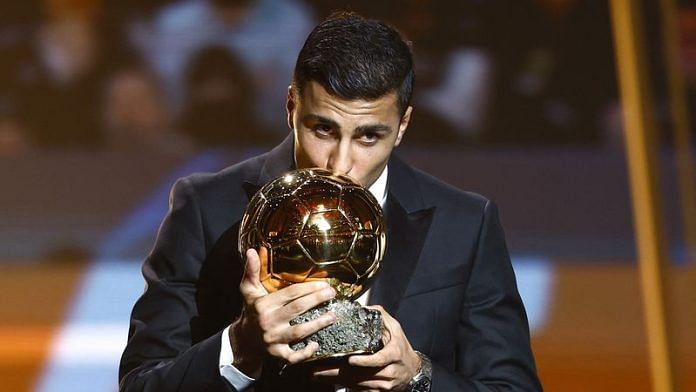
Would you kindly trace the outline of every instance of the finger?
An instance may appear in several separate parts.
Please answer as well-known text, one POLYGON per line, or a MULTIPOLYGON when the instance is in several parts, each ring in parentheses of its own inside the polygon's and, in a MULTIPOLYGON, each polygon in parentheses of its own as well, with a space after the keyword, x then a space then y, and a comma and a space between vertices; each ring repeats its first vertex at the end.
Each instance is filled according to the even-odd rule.
POLYGON ((370 391, 377 391, 392 390, 393 383, 391 381, 370 379, 356 383, 353 389, 365 390, 370 391))
POLYGON ((398 321, 389 314, 382 306, 378 305, 365 306, 370 309, 380 311, 382 318, 382 323, 383 327, 382 331, 383 337, 383 342, 385 346, 390 342, 392 337, 397 331, 401 331, 401 327, 398 321))
POLYGON ((293 284, 277 292, 276 300, 281 301, 281 305, 284 305, 297 299, 322 290, 328 289, 335 293, 335 292, 326 281, 313 281, 307 282, 293 284))
POLYGON ((310 359, 319 348, 319 344, 311 340, 306 346, 299 350, 294 350, 287 344, 273 344, 269 346, 268 353, 275 357, 279 358, 290 364, 295 364, 310 359))
POLYGON ((284 343, 290 343, 299 341, 314 333, 336 321, 336 315, 332 312, 328 312, 313 320, 286 328, 282 338, 284 343))
POLYGON ((365 306, 365 308, 378 311, 381 313, 383 319, 393 319, 389 313, 380 305, 367 305, 369 306, 365 306))
POLYGON ((286 359, 288 363, 293 364, 299 363, 311 358, 314 353, 319 349, 319 343, 311 341, 303 349, 294 351, 292 349, 291 352, 286 359))
MULTIPOLYGON (((294 284, 286 287, 263 298, 263 305, 265 309, 272 310, 279 320, 286 322, 295 317, 288 314, 295 313, 290 309, 284 309, 284 312, 275 312, 275 310, 282 308, 286 305, 294 300, 325 289, 330 289, 331 291, 329 284, 323 281, 313 281, 294 284)), ((314 305, 315 306, 327 300, 322 300, 314 305)), ((333 292, 331 298, 336 295, 333 292)), ((328 298, 329 291, 326 292, 328 298)))
POLYGON ((316 370, 313 372, 313 376, 318 377, 335 377, 339 376, 340 372, 340 368, 325 368, 327 369, 316 370))
POLYGON ((334 289, 328 286, 317 291, 313 291, 301 297, 295 299, 285 304, 279 311, 278 316, 286 320, 290 320, 323 303, 335 297, 336 294, 334 289))
MULTIPOLYGON (((383 341, 384 345, 382 349, 373 354, 367 355, 356 355, 348 357, 348 363, 353 366, 364 367, 383 367, 398 361, 401 360, 399 348, 399 338, 395 339, 391 339, 391 332, 385 327, 383 331, 383 341)), ((400 336, 406 339, 402 332, 400 336)))
POLYGON ((374 354, 370 355, 356 355, 348 357, 348 363, 353 366, 362 367, 384 367, 395 361, 391 357, 391 351, 385 346, 383 349, 374 354))
MULTIPOLYGON (((261 258, 255 249, 248 249, 246 253, 246 261, 244 274, 240 283, 240 292, 245 299, 247 303, 264 296, 268 294, 268 293, 260 282, 260 274, 261 258)), ((260 253, 264 256, 268 253, 263 246, 260 253)))

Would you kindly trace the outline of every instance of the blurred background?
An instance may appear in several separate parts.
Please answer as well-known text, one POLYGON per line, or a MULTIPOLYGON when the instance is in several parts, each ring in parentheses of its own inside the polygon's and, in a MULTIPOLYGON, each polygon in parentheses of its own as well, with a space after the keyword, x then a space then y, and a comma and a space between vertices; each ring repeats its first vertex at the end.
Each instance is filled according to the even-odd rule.
MULTIPOLYGON (((169 189, 178 177, 200 171, 214 171, 267 150, 288 134, 283 107, 296 56, 308 32, 334 9, 349 9, 394 23, 414 44, 417 80, 412 124, 399 151, 411 163, 461 188, 486 195, 498 202, 521 292, 529 314, 534 349, 542 382, 548 391, 651 391, 648 354, 637 261, 611 22, 607 1, 595 0, 353 0, 5 0, 0 4, 0 386, 7 391, 116 391, 118 359, 126 341, 130 308, 144 288, 139 265, 150 250, 166 209, 169 189)), ((648 61, 659 146, 659 187, 669 263, 666 288, 678 375, 682 390, 696 390, 696 268, 684 240, 662 38, 663 29, 657 0, 642 2, 648 61)), ((696 97, 696 1, 678 1, 678 61, 687 83, 690 110, 696 97)))

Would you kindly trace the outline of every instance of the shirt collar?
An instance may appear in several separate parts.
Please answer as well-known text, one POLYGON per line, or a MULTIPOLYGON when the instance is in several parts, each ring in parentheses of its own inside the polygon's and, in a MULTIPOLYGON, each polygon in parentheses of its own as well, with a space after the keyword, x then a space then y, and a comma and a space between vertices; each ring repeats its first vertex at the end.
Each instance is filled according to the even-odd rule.
POLYGON ((388 170, 388 166, 385 166, 382 172, 375 182, 369 187, 369 190, 372 194, 375 197, 382 207, 384 207, 387 198, 387 194, 386 190, 387 186, 388 170))
MULTIPOLYGON (((387 185, 388 171, 388 165, 386 165, 382 172, 375 182, 368 189, 375 198, 380 204, 383 209, 386 202, 387 194, 386 189, 387 185)), ((296 169, 297 167, 297 162, 294 149, 293 150, 293 159, 296 169)))

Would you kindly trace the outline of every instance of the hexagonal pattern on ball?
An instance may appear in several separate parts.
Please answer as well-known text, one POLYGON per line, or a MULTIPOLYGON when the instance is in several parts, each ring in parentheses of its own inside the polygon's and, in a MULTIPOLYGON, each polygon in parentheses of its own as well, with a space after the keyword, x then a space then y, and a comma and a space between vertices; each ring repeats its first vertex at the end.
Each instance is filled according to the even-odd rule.
POLYGON ((261 282, 270 293, 293 283, 323 279, 333 283, 338 281, 343 286, 341 292, 350 293, 349 298, 355 298, 368 285, 378 269, 386 248, 386 236, 382 209, 374 197, 365 189, 346 176, 333 173, 323 169, 314 168, 299 170, 287 173, 266 184, 251 200, 241 223, 239 235, 239 250, 243 258, 247 248, 268 247, 268 256, 261 267, 261 282))

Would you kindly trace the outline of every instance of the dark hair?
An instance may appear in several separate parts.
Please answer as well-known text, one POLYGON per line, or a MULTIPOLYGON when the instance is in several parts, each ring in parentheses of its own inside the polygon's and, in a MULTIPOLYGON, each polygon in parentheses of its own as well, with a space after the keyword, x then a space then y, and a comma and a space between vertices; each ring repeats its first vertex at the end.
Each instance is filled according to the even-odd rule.
POLYGON ((412 55, 409 45, 395 29, 383 22, 364 18, 357 14, 349 12, 335 13, 315 27, 308 37, 298 57, 293 76, 293 87, 300 96, 307 82, 315 81, 322 85, 328 92, 344 99, 377 99, 393 91, 397 91, 399 110, 403 114, 410 103, 415 79, 412 55))

